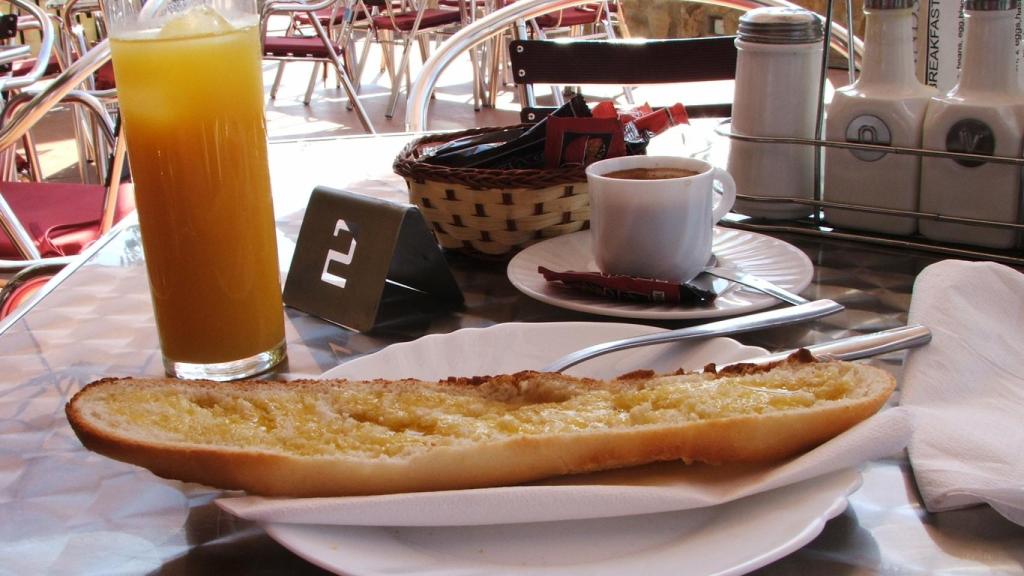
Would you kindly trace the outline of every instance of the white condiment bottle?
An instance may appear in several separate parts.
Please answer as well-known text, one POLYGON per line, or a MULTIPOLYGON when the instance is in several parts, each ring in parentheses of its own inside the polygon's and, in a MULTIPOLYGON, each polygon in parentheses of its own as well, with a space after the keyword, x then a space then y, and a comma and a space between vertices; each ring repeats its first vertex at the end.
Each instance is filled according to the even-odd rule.
MULTIPOLYGON (((753 136, 814 138, 822 63, 823 27, 819 16, 804 9, 771 7, 750 10, 741 17, 736 45, 738 52, 731 129, 734 133, 753 136)), ((744 142, 732 139, 727 169, 736 181, 737 193, 756 196, 814 198, 814 147, 805 145, 744 142)), ((737 200, 734 211, 757 217, 788 219, 808 216, 814 210, 810 206, 791 203, 770 203, 737 200)))
MULTIPOLYGON (((936 89, 922 84, 916 79, 913 48, 914 36, 913 0, 865 0, 866 30, 861 74, 855 82, 836 91, 827 111, 826 138, 830 140, 918 148, 921 144, 921 132, 929 100, 936 95, 936 89)), ((880 208, 917 211, 920 183, 920 157, 871 151, 825 148, 825 174, 823 200, 880 208)), ((825 208, 825 219, 837 226, 898 235, 910 235, 916 231, 916 218, 825 208)))
MULTIPOLYGON (((947 94, 929 102, 923 134, 923 147, 930 149, 1012 157, 1021 157, 1022 125, 1016 114, 1024 98, 1017 76, 1015 57, 1015 17, 1019 0, 965 0, 966 28, 960 82, 947 94)), ((920 211, 945 215, 1015 223, 1020 222, 1021 168, 1012 165, 925 157, 922 161, 920 211)), ((1015 231, 920 219, 920 233, 934 240, 970 244, 994 248, 1010 248, 1017 244, 1019 234, 1015 231)))

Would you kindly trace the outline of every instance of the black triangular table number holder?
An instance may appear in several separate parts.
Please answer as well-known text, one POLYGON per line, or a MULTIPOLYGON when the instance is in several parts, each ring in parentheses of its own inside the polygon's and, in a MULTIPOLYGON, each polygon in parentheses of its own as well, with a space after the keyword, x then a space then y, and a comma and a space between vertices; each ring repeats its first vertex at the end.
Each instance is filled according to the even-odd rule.
POLYGON ((381 305, 387 288, 390 301, 397 291, 421 294, 436 304, 458 306, 463 303, 463 296, 439 246, 430 231, 424 218, 416 207, 325 187, 317 187, 313 192, 304 215, 284 290, 284 304, 357 331, 369 331, 388 315, 381 305))

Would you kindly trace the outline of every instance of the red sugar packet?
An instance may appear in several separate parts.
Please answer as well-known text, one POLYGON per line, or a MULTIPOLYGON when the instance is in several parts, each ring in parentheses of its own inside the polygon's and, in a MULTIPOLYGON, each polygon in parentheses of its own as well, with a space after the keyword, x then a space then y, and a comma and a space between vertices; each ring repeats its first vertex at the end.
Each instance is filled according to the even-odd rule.
POLYGON ((689 124, 688 117, 684 104, 678 103, 668 107, 654 109, 646 103, 630 109, 617 109, 612 101, 603 101, 593 106, 592 113, 594 118, 616 118, 624 124, 633 123, 639 132, 649 132, 653 135, 657 135, 670 127, 681 124, 689 124))
POLYGON ((545 168, 555 168, 574 165, 586 166, 596 161, 626 155, 626 151, 622 125, 616 118, 561 118, 549 117, 547 123, 547 131, 544 154, 545 168))
POLYGON ((652 279, 647 279, 621 275, 612 275, 595 272, 578 272, 574 271, 558 272, 539 266, 538 271, 549 282, 559 282, 570 288, 583 292, 622 301, 679 304, 690 306, 707 306, 712 304, 716 297, 715 293, 690 284, 682 284, 652 279))
POLYGON ((669 107, 657 109, 634 120, 634 124, 638 130, 658 134, 672 126, 689 123, 687 114, 685 108, 680 102, 669 107))
POLYGON ((630 109, 617 109, 613 101, 602 101, 595 105, 591 111, 594 118, 617 118, 624 124, 631 122, 654 111, 649 104, 643 104, 630 109))

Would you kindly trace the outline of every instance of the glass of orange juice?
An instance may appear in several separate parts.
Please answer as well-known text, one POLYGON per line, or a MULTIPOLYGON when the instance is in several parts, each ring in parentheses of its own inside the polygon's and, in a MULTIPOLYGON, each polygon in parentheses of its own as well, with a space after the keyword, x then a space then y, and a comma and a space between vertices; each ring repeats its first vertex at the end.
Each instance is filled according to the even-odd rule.
POLYGON ((105 3, 119 100, 126 134, 147 269, 166 372, 176 377, 228 380, 264 372, 285 358, 284 319, 268 167, 262 84, 260 25, 255 0, 147 0, 111 0, 105 3))

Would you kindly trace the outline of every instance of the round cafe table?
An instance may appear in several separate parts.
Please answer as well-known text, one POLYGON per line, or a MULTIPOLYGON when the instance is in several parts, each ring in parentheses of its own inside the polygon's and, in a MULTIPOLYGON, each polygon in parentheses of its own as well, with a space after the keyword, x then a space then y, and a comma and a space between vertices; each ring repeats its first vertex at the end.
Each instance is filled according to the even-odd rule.
MULTIPOLYGON (((212 502, 221 493, 206 487, 159 479, 145 471, 84 451, 62 415, 65 401, 86 383, 107 376, 160 376, 162 371, 137 226, 130 219, 59 277, 59 283, 27 311, 0 325, 0 574, 311 574, 323 572, 280 546, 258 525, 227 515, 212 502)), ((810 544, 756 571, 761 574, 952 574, 975 573, 1024 574, 1024 527, 1014 525, 986 506, 933 515, 924 510, 904 453, 865 465, 862 486, 849 497, 849 508, 828 522, 810 544)), ((386 326, 366 333, 353 332, 292 309, 287 310, 288 361, 271 378, 314 377, 348 359, 429 334, 507 322, 628 321, 588 315, 543 304, 520 294, 506 278, 504 264, 483 262, 452 254, 449 263, 467 299, 463 310, 418 308, 386 326)), ((940 258, 924 253, 831 240, 781 235, 811 258, 815 268, 812 284, 801 294, 810 299, 831 298, 847 306, 846 311, 819 321, 739 336, 741 342, 777 350, 904 325, 915 275, 940 258)), ((288 265, 305 204, 314 185, 328 185, 398 201, 405 200, 404 183, 390 172, 391 160, 410 135, 393 135, 275 143, 270 148, 283 271, 288 265)), ((898 374, 904 355, 897 353, 870 360, 898 374)), ((655 325, 677 328, 687 323, 667 321, 655 325)))

